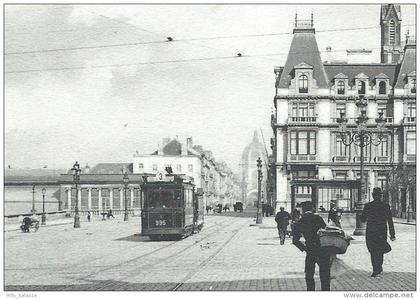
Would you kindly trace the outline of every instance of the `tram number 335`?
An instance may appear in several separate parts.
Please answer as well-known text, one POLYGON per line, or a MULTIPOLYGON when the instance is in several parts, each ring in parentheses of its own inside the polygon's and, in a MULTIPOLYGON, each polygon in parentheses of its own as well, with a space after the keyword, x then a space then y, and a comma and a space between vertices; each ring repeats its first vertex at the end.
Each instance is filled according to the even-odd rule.
POLYGON ((166 220, 155 220, 155 225, 158 226, 166 226, 166 220))

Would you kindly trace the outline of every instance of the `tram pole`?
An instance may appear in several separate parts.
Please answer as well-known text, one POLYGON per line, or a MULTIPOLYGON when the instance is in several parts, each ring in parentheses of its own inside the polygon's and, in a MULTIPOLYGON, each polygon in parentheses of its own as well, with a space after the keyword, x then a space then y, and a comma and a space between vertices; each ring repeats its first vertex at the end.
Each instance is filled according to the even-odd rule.
POLYGON ((258 177, 258 192, 257 211, 256 224, 261 224, 262 222, 261 200, 261 190, 262 172, 262 161, 260 157, 257 159, 258 177))
POLYGON ((124 189, 124 206, 125 204, 124 213, 124 221, 128 221, 128 210, 127 199, 127 195, 126 193, 129 182, 129 178, 127 172, 125 172, 123 177, 124 189))

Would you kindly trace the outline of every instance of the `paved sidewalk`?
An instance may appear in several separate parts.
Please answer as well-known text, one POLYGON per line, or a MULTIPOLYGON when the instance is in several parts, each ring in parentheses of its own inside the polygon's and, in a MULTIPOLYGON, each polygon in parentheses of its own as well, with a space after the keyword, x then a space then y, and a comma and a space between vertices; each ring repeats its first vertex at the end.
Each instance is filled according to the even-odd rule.
MULTIPOLYGON (((303 271, 305 254, 291 244, 291 240, 287 237, 285 246, 279 246, 277 231, 273 217, 264 218, 262 226, 250 226, 253 222, 252 218, 215 215, 205 218, 205 227, 201 232, 180 241, 168 241, 154 242, 138 235, 140 231, 139 217, 131 217, 129 222, 124 222, 121 217, 107 221, 82 222, 80 229, 74 229, 71 224, 41 228, 37 233, 25 234, 15 231, 5 232, 5 290, 14 290, 176 290, 180 291, 197 290, 306 290, 303 271), (27 251, 21 248, 34 248, 27 251)), ((415 291, 415 226, 396 224, 397 240, 392 243, 393 250, 385 256, 384 269, 385 273, 377 278, 370 278, 371 269, 370 258, 365 245, 364 237, 355 237, 346 254, 337 256, 332 269, 333 278, 331 284, 332 290, 346 291, 365 291, 369 290, 384 291, 415 291)), ((344 229, 350 233, 353 228, 354 217, 344 217, 343 222, 344 229)), ((319 280, 316 276, 316 285, 319 290, 319 280)))

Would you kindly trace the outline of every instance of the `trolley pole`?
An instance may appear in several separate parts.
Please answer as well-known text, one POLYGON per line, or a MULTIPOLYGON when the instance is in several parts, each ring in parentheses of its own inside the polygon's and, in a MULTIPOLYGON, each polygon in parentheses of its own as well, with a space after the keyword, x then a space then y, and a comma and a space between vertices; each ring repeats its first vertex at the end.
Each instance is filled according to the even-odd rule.
POLYGON ((124 211, 124 221, 128 221, 128 212, 127 197, 126 193, 129 182, 129 178, 127 172, 125 172, 123 177, 124 189, 124 202, 125 206, 124 211))
POLYGON ((258 177, 258 196, 257 207, 257 211, 256 224, 261 224, 262 222, 261 200, 261 189, 262 173, 262 169, 261 171, 262 165, 262 161, 260 157, 257 159, 258 177))

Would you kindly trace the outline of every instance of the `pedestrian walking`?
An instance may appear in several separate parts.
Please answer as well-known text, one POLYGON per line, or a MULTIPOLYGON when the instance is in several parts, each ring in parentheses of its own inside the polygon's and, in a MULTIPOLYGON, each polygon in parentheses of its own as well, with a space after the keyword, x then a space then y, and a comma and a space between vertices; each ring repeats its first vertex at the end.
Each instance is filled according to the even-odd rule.
POLYGON ((88 210, 87 217, 88 222, 90 222, 91 218, 91 212, 89 211, 88 210))
POLYGON ((317 233, 319 229, 327 227, 324 221, 319 215, 315 215, 313 212, 314 207, 311 201, 301 203, 303 214, 301 218, 295 225, 293 232, 293 244, 302 251, 306 251, 305 268, 305 279, 308 291, 315 291, 315 283, 314 276, 316 263, 319 267, 319 273, 321 284, 321 289, 324 291, 330 291, 330 280, 331 264, 330 253, 320 247, 320 240, 317 233), (302 235, 305 240, 305 244, 300 241, 302 235))
POLYGON ((287 226, 289 225, 289 221, 291 218, 290 214, 288 212, 284 211, 284 207, 280 207, 280 211, 276 214, 275 220, 277 223, 277 227, 280 240, 280 245, 284 245, 286 233, 287 233, 287 226))
POLYGON ((292 233, 294 228, 295 223, 299 221, 301 216, 301 214, 299 210, 300 209, 295 208, 292 212, 292 216, 291 214, 292 220, 291 227, 292 233))
POLYGON ((108 212, 107 217, 109 219, 111 218, 109 217, 115 218, 113 215, 112 210, 111 208, 108 212))
POLYGON ((328 222, 329 224, 330 220, 336 226, 340 228, 341 228, 340 217, 341 219, 341 212, 340 215, 338 210, 334 203, 331 203, 330 209, 329 211, 327 223, 328 222))
POLYGON ((383 272, 383 260, 384 254, 391 251, 391 247, 387 241, 387 223, 388 223, 391 242, 395 240, 395 231, 390 208, 388 204, 382 202, 382 189, 375 187, 372 193, 373 201, 365 205, 361 217, 361 222, 367 222, 366 231, 366 244, 371 256, 371 260, 373 271, 371 277, 375 277, 383 272))

